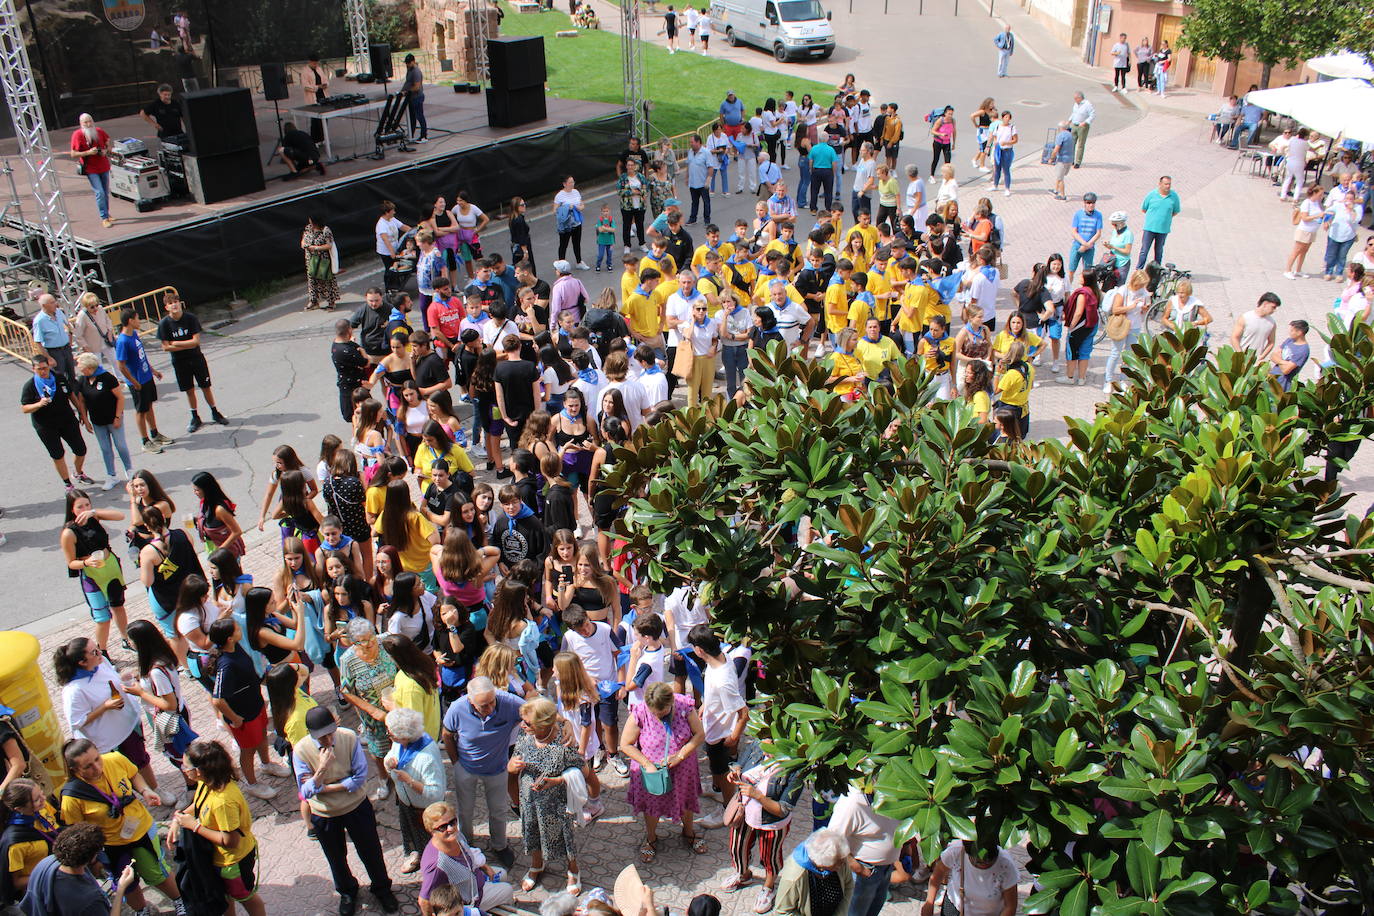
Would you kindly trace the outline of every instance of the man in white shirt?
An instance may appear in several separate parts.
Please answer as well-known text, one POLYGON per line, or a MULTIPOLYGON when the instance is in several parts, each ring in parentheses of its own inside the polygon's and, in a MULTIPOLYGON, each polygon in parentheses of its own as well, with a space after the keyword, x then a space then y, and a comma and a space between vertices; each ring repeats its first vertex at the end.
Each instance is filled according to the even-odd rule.
POLYGON ((836 802, 828 826, 842 835, 849 845, 849 855, 863 870, 856 868, 849 912, 850 916, 876 916, 888 899, 891 877, 899 861, 899 850, 894 843, 898 820, 876 814, 871 800, 858 786, 851 786, 848 793, 836 802))
POLYGON ((767 303, 774 313, 777 331, 781 334, 789 349, 795 348, 804 340, 809 340, 816 319, 807 309, 789 297, 786 281, 776 280, 770 283, 769 293, 771 300, 767 303))
POLYGON ((1090 126, 1095 116, 1095 109, 1091 102, 1086 101, 1083 92, 1074 92, 1074 103, 1069 116, 1070 129, 1075 139, 1075 149, 1073 167, 1077 169, 1081 167, 1090 126))
POLYGON ((387 199, 380 203, 381 214, 375 226, 375 249, 382 264, 383 276, 383 289, 387 289, 392 263, 400 252, 400 238, 402 234, 410 231, 411 227, 404 224, 396 217, 396 205, 387 199))
POLYGON ((604 366, 604 373, 607 381, 601 388, 598 394, 599 401, 603 401, 607 392, 614 390, 619 391, 630 423, 631 433, 641 425, 648 410, 652 405, 647 405, 644 390, 636 381, 627 380, 629 365, 628 357, 623 352, 614 352, 607 356, 604 366))
MULTIPOLYGON (((626 681, 625 671, 616 664, 618 651, 612 639, 610 625, 604 622, 590 620, 581 606, 571 605, 561 614, 565 629, 561 649, 577 655, 598 689, 626 681)), ((597 714, 602 740, 607 756, 617 773, 623 776, 628 774, 628 765, 618 752, 619 701, 628 693, 623 686, 597 703, 597 714)))
MULTIPOLYGON (((698 624, 688 634, 688 644, 702 665, 704 686, 700 714, 705 735, 705 748, 714 786, 721 792, 723 800, 728 803, 736 788, 728 779, 729 768, 748 720, 748 708, 741 694, 737 667, 725 655, 719 637, 705 624, 698 624)), ((699 818, 697 824, 707 829, 723 826, 723 812, 699 818)))
POLYGON ((514 322, 508 319, 504 302, 492 302, 489 308, 489 319, 480 329, 484 344, 500 351, 502 343, 508 335, 519 336, 519 328, 514 322))
POLYGON ((1113 59, 1114 75, 1113 92, 1128 93, 1126 80, 1130 69, 1131 55, 1131 47, 1127 39, 1126 33, 1120 33, 1117 41, 1110 50, 1113 59))

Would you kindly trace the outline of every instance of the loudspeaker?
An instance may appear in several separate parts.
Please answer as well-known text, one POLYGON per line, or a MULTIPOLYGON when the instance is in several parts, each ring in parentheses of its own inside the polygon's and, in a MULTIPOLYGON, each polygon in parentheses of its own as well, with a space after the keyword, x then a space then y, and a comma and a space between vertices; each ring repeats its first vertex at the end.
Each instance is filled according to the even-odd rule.
POLYGON ((488 40, 489 71, 492 87, 500 89, 523 89, 533 87, 543 88, 547 75, 543 36, 493 37, 488 40))
POLYGON ((389 81, 393 77, 391 47, 388 43, 376 43, 369 46, 371 72, 375 82, 389 81))
POLYGON ((289 98, 289 92, 284 63, 261 63, 261 73, 264 92, 266 100, 273 101, 285 100, 289 98))
POLYGON ((540 86, 511 90, 492 88, 486 89, 486 100, 490 127, 514 127, 545 119, 547 115, 544 87, 540 86))
POLYGON ((247 88, 213 88, 186 93, 182 98, 183 119, 188 140, 187 152, 203 157, 250 149, 256 153, 259 140, 251 93, 247 88))
POLYGON ((199 204, 209 204, 237 197, 265 189, 265 184, 259 150, 255 146, 250 149, 210 156, 185 155, 184 160, 186 179, 191 194, 199 204))

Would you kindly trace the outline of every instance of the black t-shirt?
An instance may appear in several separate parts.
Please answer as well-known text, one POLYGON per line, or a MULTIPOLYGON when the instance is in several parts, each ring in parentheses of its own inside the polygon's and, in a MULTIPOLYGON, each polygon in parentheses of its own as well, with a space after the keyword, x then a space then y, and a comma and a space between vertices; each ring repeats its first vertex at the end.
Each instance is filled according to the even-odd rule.
MULTIPOLYGON (((176 342, 185 341, 202 332, 202 327, 195 315, 187 311, 183 311, 181 318, 176 320, 166 315, 159 322, 157 329, 157 337, 159 341, 176 342)), ((177 350, 170 353, 173 364, 199 361, 202 356, 199 346, 191 349, 177 350)))
POLYGON ((637 160, 640 175, 646 174, 650 158, 649 154, 643 149, 631 151, 628 148, 619 154, 618 161, 621 167, 622 171, 626 171, 626 163, 631 159, 637 160))
POLYGON ((465 496, 456 483, 451 483, 448 488, 441 490, 431 482, 425 489, 423 497, 430 512, 436 515, 441 515, 453 508, 458 508, 450 504, 456 497, 465 496))
POLYGON ((282 139, 282 147, 292 154, 293 158, 309 161, 317 160, 319 156, 318 148, 309 134, 298 129, 293 129, 285 132, 282 139))
POLYGON ((480 353, 472 351, 465 346, 458 350, 454 361, 455 369, 455 380, 457 384, 465 387, 469 384, 480 353))
POLYGON ((674 264, 678 265, 679 269, 690 264, 694 249, 691 236, 684 227, 680 226, 677 231, 670 230, 665 233, 666 245, 666 252, 673 257, 674 264))
POLYGON ((503 360, 497 364, 495 371, 495 380, 503 389, 506 414, 510 419, 523 420, 533 413, 535 405, 532 385, 539 380, 539 372, 535 364, 522 360, 503 360))
POLYGON ((369 374, 369 364, 365 354, 357 342, 351 340, 346 342, 334 342, 331 347, 331 358, 336 370, 338 386, 352 390, 364 382, 369 374))
POLYGON ((242 646, 236 646, 233 652, 220 655, 216 664, 216 672, 212 696, 218 699, 223 699, 234 713, 247 721, 255 719, 263 710, 265 706, 260 687, 260 683, 253 661, 242 646))
POLYGON ((117 393, 120 383, 112 374, 102 368, 98 368, 92 376, 77 375, 76 391, 82 398, 86 406, 88 417, 93 425, 102 426, 113 424, 118 404, 117 393))
POLYGON ((675 31, 677 27, 677 14, 673 11, 669 11, 664 14, 666 29, 670 31, 675 31))
POLYGON ((165 540, 150 543, 163 558, 155 569, 153 582, 151 589, 158 602, 165 611, 175 608, 178 595, 183 579, 192 574, 203 575, 198 553, 185 531, 178 528, 169 531, 165 540))
POLYGON ((467 296, 472 293, 478 294, 482 303, 483 311, 487 311, 491 305, 499 301, 504 301, 504 294, 499 284, 494 280, 481 287, 475 280, 466 285, 463 291, 463 299, 466 300, 467 296))
POLYGON ((179 102, 175 100, 164 103, 160 98, 156 98, 143 107, 142 111, 156 121, 158 126, 158 137, 162 138, 176 135, 184 132, 182 124, 182 110, 179 102))
MULTIPOLYGON (((72 390, 69 382, 64 374, 55 370, 50 370, 50 377, 56 384, 56 391, 51 395, 52 401, 46 406, 29 415, 34 426, 55 429, 59 429, 76 421, 76 415, 69 399, 72 390)), ((21 405, 27 405, 39 402, 41 398, 34 378, 30 377, 23 387, 21 394, 21 405)))
POLYGON ((433 352, 427 354, 414 364, 413 375, 419 387, 424 388, 431 387, 440 383, 447 379, 447 368, 443 359, 433 352))
POLYGON ((828 124, 823 128, 826 135, 826 142, 837 149, 842 147, 848 135, 847 129, 841 124, 828 124))

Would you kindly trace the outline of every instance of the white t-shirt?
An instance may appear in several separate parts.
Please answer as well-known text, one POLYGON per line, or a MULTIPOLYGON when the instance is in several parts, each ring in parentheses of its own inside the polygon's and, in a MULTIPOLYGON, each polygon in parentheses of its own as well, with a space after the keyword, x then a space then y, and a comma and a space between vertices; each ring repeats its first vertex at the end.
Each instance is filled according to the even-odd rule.
POLYGON ((796 120, 798 112, 797 102, 788 100, 781 103, 781 110, 784 116, 790 120, 796 120))
MULTIPOLYGON (((692 306, 695 301, 704 301, 704 294, 698 291, 695 296, 690 299, 683 296, 680 290, 669 295, 665 303, 665 316, 670 321, 690 322, 693 318, 692 306)), ((680 343, 681 339, 675 328, 670 324, 667 336, 667 346, 674 347, 680 343)))
POLYGON ((816 125, 819 112, 819 107, 813 103, 809 106, 803 107, 799 107, 797 112, 801 122, 808 127, 812 127, 816 125))
POLYGON ((998 916, 1002 909, 1002 898, 1006 889, 1016 887, 1018 882, 1018 868, 1005 849, 1000 851, 994 864, 986 869, 976 868, 964 851, 963 841, 955 840, 941 853, 940 860, 951 871, 945 887, 955 902, 961 916, 998 916))
POLYGON ((925 202, 925 182, 918 177, 908 183, 904 193, 904 213, 912 215, 918 227, 923 226, 925 218, 928 214, 925 202))
POLYGON ((651 406, 669 398, 666 374, 660 369, 656 371, 643 371, 634 383, 643 391, 646 404, 651 406))
POLYGON ((1303 231, 1310 232, 1315 232, 1320 228, 1324 212, 1321 204, 1310 199, 1306 199, 1298 206, 1300 217, 1298 228, 1303 231))
POLYGON ((379 218, 376 224, 375 233, 376 237, 375 244, 377 254, 384 256, 391 256, 399 251, 399 240, 404 226, 398 218, 379 218), (387 242, 391 243, 389 249, 387 242))
POLYGON ((768 303, 769 307, 773 310, 776 322, 776 328, 782 336, 788 347, 795 346, 799 341, 802 333, 810 319, 810 314, 806 309, 789 298, 785 309, 779 310, 773 302, 768 303))
POLYGON ((874 121, 871 104, 859 102, 849 110, 854 122, 854 131, 861 133, 872 132, 874 121))
POLYGON ((829 826, 842 834, 848 843, 850 855, 869 865, 888 865, 897 861, 900 852, 894 844, 896 828, 900 825, 898 821, 877 814, 863 792, 857 788, 851 788, 849 792, 835 804, 829 826))
POLYGON ((758 115, 749 118, 749 122, 752 134, 755 139, 756 144, 763 131, 763 118, 758 115))
POLYGON ((679 649, 685 648, 687 635, 694 625, 708 622, 705 607, 696 599, 688 586, 681 586, 665 597, 664 605, 665 612, 671 610, 673 615, 673 628, 674 646, 679 649))
POLYGON ((460 208, 455 206, 450 212, 453 216, 455 221, 460 228, 471 229, 475 227, 483 213, 481 209, 473 204, 468 204, 468 210, 465 214, 460 208))
POLYGON ((158 666, 151 669, 148 676, 140 679, 143 688, 156 696, 162 697, 170 693, 175 696, 178 711, 185 705, 177 672, 158 666))
POLYGON ((623 380, 618 382, 608 382, 601 390, 598 395, 598 400, 603 399, 607 391, 614 390, 620 391, 623 402, 630 421, 631 433, 644 422, 643 410, 652 405, 646 404, 646 392, 637 381, 623 380))
POLYGON ((1294 136, 1288 143, 1286 157, 1291 167, 1298 168, 1305 166, 1307 155, 1310 145, 1307 140, 1294 136))
POLYGON ((747 707, 741 695, 733 664, 727 660, 725 664, 715 666, 701 660, 703 670, 704 694, 700 711, 706 743, 713 744, 722 741, 732 733, 739 710, 747 707))
POLYGON ((518 326, 508 319, 503 323, 488 319, 480 328, 484 344, 499 350, 501 341, 508 335, 513 334, 518 336, 519 332, 518 326))
POLYGON ((996 129, 995 133, 997 145, 1002 148, 1006 148, 1012 145, 1012 143, 1018 136, 1018 132, 1014 124, 999 124, 996 129))
POLYGON ((408 615, 398 612, 390 614, 387 624, 387 633, 405 636, 410 639, 414 640, 421 634, 426 620, 431 618, 433 608, 437 601, 437 596, 425 590, 420 596, 419 606, 413 614, 408 615))
POLYGON ((599 621, 594 623, 594 633, 590 636, 584 636, 571 629, 565 630, 562 642, 562 649, 577 654, 593 681, 611 680, 615 677, 617 651, 611 637, 611 628, 609 624, 599 621))
POLYGON ((559 205, 566 204, 572 207, 576 207, 582 204, 582 196, 579 190, 575 189, 571 190, 560 190, 555 196, 554 200, 555 210, 559 205))
POLYGON ((699 13, 695 8, 688 6, 684 11, 684 18, 688 29, 695 29, 699 21, 699 13))
POLYGON ((762 129, 765 134, 773 134, 779 132, 784 121, 783 115, 775 111, 765 110, 762 115, 762 129))
POLYGON ((573 382, 576 380, 576 376, 567 382, 559 382, 557 372, 551 367, 545 369, 541 376, 541 381, 550 394, 555 395, 560 395, 565 394, 568 388, 572 386, 573 382))
POLYGON ((715 341, 720 335, 720 327, 717 319, 708 317, 703 327, 696 327, 693 321, 691 342, 694 356, 699 357, 705 357, 710 354, 715 341))
POLYGON ((218 615, 218 610, 209 606, 208 602, 199 607, 189 609, 178 614, 176 621, 176 628, 179 635, 186 636, 198 630, 205 631, 205 620, 212 620, 218 615))
POLYGON ((644 687, 635 686, 641 673, 647 670, 647 676, 643 682, 645 687, 652 683, 668 681, 668 663, 670 651, 666 645, 661 645, 658 649, 644 650, 636 661, 634 670, 628 673, 631 689, 629 699, 630 705, 643 704, 644 687))
POLYGON ((1180 302, 1180 297, 1176 295, 1170 299, 1170 320, 1176 324, 1195 322, 1198 316, 1198 310, 1203 304, 1196 296, 1190 296, 1186 302, 1180 302))
POLYGON ((995 321, 996 313, 996 305, 999 283, 997 279, 989 278, 983 270, 975 268, 969 289, 970 300, 976 300, 983 313, 985 322, 995 321))
POLYGON ((1111 51, 1114 67, 1119 68, 1125 68, 1129 66, 1131 51, 1130 46, 1124 42, 1118 42, 1112 46, 1111 51))
POLYGON ((862 190, 873 178, 876 166, 876 159, 861 159, 853 168, 853 180, 852 189, 855 194, 873 192, 871 188, 867 191, 862 190))

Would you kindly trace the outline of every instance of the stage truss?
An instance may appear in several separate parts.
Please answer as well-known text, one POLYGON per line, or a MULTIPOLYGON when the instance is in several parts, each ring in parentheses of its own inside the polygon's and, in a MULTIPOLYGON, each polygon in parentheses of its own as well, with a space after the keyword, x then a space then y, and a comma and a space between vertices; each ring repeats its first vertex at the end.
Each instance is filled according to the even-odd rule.
POLYGON ((624 103, 631 113, 632 123, 632 136, 640 138, 641 142, 647 142, 648 126, 644 94, 642 50, 640 35, 640 0, 622 0, 620 7, 622 70, 624 103))
POLYGON ((72 230, 60 185, 50 137, 41 106, 19 19, 13 0, 0 0, 0 82, 16 133, 20 157, 38 203, 35 222, 45 244, 55 292, 65 303, 73 303, 90 285, 91 281, 72 230))
POLYGON ((472 30, 473 66, 477 82, 490 86, 490 71, 488 42, 490 37, 489 20, 492 5, 486 0, 474 0, 469 6, 470 13, 469 21, 472 30))
POLYGON ((370 51, 370 44, 367 15, 366 0, 344 0, 344 13, 350 33, 353 57, 351 70, 352 74, 367 73, 371 72, 370 51))

